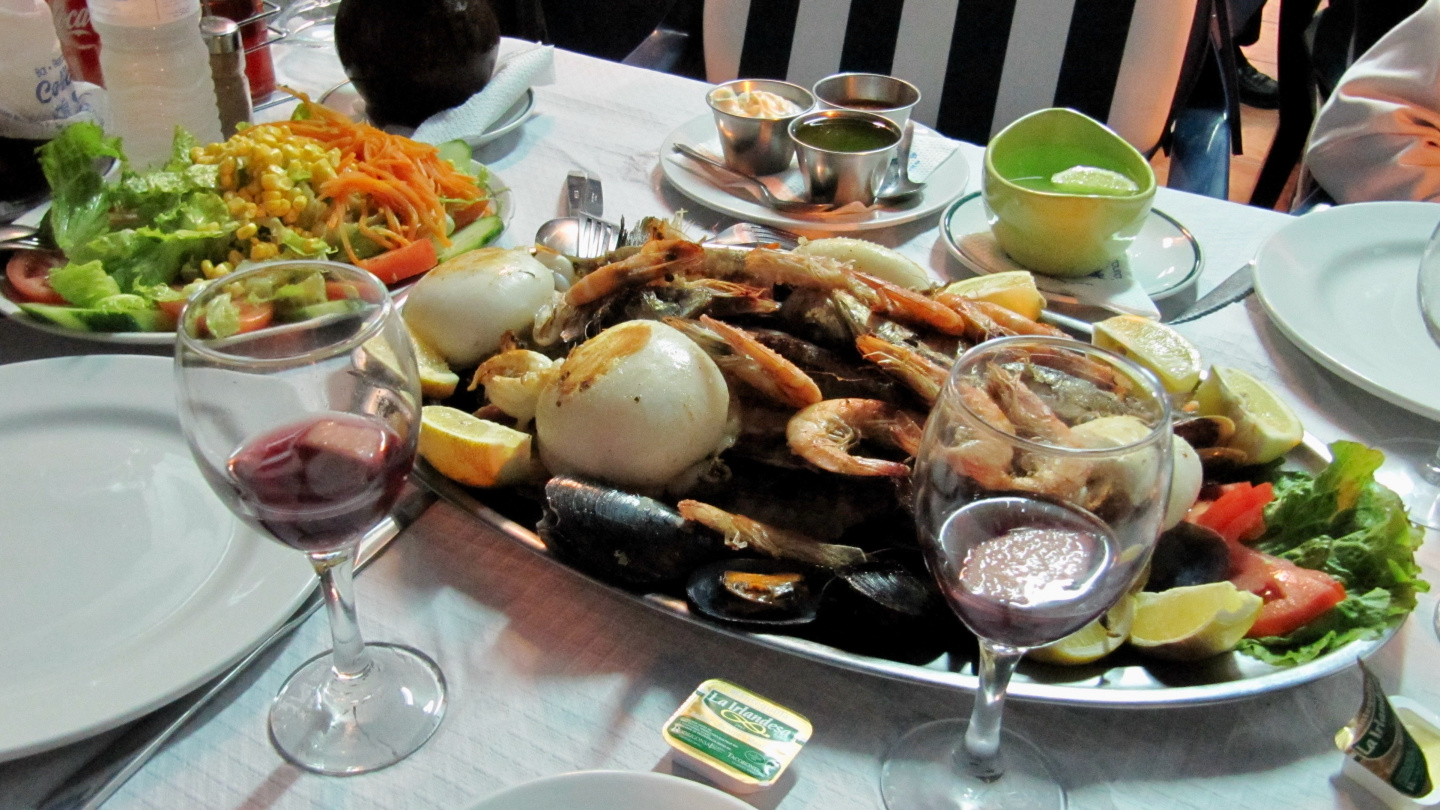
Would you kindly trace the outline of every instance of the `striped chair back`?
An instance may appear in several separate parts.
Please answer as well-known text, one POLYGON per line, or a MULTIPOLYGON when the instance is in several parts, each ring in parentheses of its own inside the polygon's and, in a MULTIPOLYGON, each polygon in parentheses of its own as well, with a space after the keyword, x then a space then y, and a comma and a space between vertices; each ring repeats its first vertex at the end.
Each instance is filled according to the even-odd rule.
POLYGON ((808 88, 826 75, 847 71, 892 74, 914 83, 923 95, 913 117, 949 136, 981 144, 1013 120, 1036 109, 1057 106, 1072 107, 1108 124, 1146 155, 1154 151, 1165 133, 1195 28, 1209 12, 1208 0, 705 0, 703 30, 707 79, 713 83, 739 78, 781 78, 808 88))

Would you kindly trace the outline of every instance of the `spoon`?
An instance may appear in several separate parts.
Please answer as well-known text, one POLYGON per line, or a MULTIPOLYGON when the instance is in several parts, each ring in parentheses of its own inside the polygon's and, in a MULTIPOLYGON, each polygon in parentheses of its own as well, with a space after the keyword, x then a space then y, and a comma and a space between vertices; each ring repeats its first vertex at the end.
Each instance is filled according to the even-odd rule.
POLYGON ((765 185, 754 178, 735 171, 721 163, 685 144, 676 142, 673 146, 674 150, 692 159, 706 164, 722 175, 743 185, 759 198, 762 204, 782 213, 817 213, 829 211, 835 208, 834 204, 783 200, 775 197, 765 185))
POLYGON ((625 234, 623 220, 619 226, 588 215, 580 215, 552 219, 542 224, 537 231, 534 242, 564 255, 580 258, 597 258, 605 255, 620 245, 625 234))
POLYGON ((905 129, 897 148, 895 167, 877 193, 876 202, 883 205, 887 205, 905 201, 915 196, 924 190, 926 183, 912 181, 907 174, 915 126, 913 121, 907 121, 905 129))

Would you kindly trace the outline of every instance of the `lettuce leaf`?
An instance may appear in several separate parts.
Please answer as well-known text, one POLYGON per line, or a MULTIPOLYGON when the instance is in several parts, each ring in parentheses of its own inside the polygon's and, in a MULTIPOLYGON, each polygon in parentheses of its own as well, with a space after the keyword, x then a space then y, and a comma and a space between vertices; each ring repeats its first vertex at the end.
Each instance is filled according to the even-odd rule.
POLYGON ((89 122, 67 126, 54 138, 40 148, 40 165, 52 192, 52 203, 49 215, 50 226, 57 245, 68 254, 71 250, 108 230, 111 200, 101 167, 105 158, 123 160, 119 138, 106 138, 100 127, 89 122))
POLYGON ((1266 509, 1266 532, 1254 545, 1258 550, 1287 559, 1303 567, 1324 571, 1346 586, 1347 598, 1319 619, 1287 636, 1245 640, 1241 650, 1275 664, 1301 664, 1358 638, 1372 638, 1398 624, 1416 607, 1416 593, 1429 590, 1413 557, 1425 534, 1410 522, 1400 497, 1374 480, 1373 475, 1385 459, 1382 452, 1354 442, 1342 441, 1329 445, 1334 460, 1317 476, 1283 471, 1275 478, 1276 498, 1266 509))

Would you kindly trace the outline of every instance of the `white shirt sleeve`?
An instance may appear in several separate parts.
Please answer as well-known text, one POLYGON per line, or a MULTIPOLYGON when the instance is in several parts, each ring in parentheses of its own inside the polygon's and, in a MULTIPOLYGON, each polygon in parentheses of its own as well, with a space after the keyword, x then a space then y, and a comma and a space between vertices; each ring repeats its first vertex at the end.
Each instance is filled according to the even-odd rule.
POLYGON ((1383 200, 1440 201, 1440 0, 1429 0, 1416 12, 1383 36, 1345 72, 1338 87, 1319 112, 1311 133, 1305 161, 1316 181, 1340 203, 1383 200))

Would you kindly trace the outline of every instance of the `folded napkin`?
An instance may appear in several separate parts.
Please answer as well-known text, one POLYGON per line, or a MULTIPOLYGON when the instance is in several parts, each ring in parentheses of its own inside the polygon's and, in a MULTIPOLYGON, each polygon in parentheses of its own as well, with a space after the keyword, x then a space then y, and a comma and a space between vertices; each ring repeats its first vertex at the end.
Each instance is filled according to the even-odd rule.
MULTIPOLYGON (((1106 308, 1117 312, 1159 318, 1159 310, 1131 273, 1126 256, 1122 256, 1108 266, 1086 276, 1077 278, 1059 278, 1033 273, 1038 288, 1044 292, 1068 296, 1078 304, 1106 308)), ((990 231, 986 229, 961 236, 958 242, 961 253, 988 273, 1021 270, 1027 270, 1008 256, 990 231)))
MULTIPOLYGON (((959 149, 955 142, 917 123, 909 161, 909 177, 916 182, 924 182, 941 164, 959 149)), ((778 199, 801 201, 806 200, 804 177, 797 164, 793 163, 790 167, 778 174, 753 178, 766 186, 778 199)), ((786 213, 796 219, 860 221, 873 217, 875 212, 883 210, 883 206, 876 205, 866 206, 856 201, 829 211, 809 214, 786 213)), ((751 192, 742 185, 698 162, 673 153, 664 158, 702 177, 713 184, 732 193, 740 189, 745 197, 751 197, 751 192)), ((697 150, 723 162, 723 151, 717 136, 701 143, 689 144, 697 150)))
POLYGON ((501 64, 483 89, 458 106, 439 112, 422 122, 411 137, 416 140, 432 144, 438 144, 457 139, 466 140, 479 137, 533 86, 554 83, 553 46, 541 46, 514 55, 501 64))

